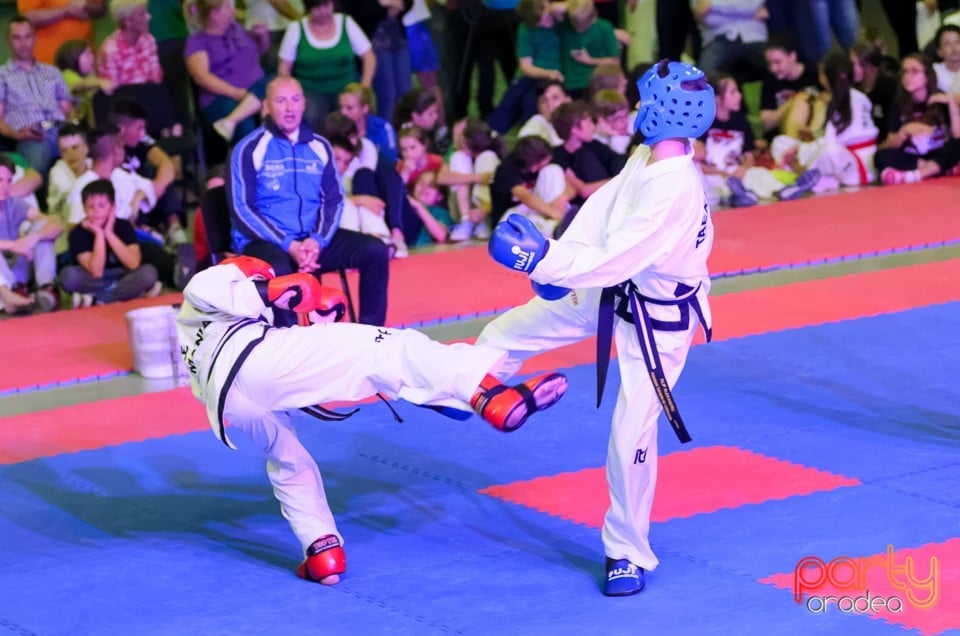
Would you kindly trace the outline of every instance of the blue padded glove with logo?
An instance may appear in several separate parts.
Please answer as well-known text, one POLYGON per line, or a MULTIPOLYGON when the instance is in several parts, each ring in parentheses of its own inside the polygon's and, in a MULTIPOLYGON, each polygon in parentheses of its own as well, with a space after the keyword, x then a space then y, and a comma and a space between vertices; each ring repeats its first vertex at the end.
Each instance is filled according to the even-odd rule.
POLYGON ((530 220, 522 216, 514 214, 502 221, 494 230, 488 245, 489 253, 494 260, 507 268, 530 274, 548 251, 548 241, 530 220))

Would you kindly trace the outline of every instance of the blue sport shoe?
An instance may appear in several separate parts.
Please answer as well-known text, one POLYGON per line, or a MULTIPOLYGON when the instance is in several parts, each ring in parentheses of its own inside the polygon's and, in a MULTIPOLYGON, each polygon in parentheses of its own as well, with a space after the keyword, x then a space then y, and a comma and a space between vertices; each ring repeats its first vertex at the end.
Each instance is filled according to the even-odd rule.
POLYGON ((778 198, 783 201, 788 201, 796 199, 812 191, 820 180, 821 174, 818 169, 811 169, 800 174, 794 184, 786 187, 777 192, 778 198))
POLYGON ((645 581, 644 570, 625 559, 614 560, 608 557, 606 561, 607 576, 603 592, 607 596, 626 596, 640 593, 645 587, 645 581))
POLYGON ((735 208, 756 206, 759 202, 758 197, 753 193, 747 190, 742 181, 738 177, 730 176, 727 180, 727 184, 730 189, 731 193, 729 200, 729 205, 735 208))

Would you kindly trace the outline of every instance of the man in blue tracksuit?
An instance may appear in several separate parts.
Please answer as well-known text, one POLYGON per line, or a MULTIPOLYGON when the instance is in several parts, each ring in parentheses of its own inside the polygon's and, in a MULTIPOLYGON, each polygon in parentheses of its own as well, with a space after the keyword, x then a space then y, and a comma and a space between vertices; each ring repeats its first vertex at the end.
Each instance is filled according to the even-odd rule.
MULTIPOLYGON (((389 263, 389 248, 377 238, 339 228, 344 192, 329 143, 303 122, 305 103, 302 87, 296 79, 281 76, 269 84, 265 101, 269 115, 263 125, 239 141, 231 155, 230 186, 233 248, 235 252, 257 257, 270 263, 278 276, 300 271, 320 274, 344 268, 357 268, 360 276, 359 322, 374 325, 385 324, 389 263)), ((296 316, 289 311, 285 319, 278 318, 278 323, 296 324, 296 316)))

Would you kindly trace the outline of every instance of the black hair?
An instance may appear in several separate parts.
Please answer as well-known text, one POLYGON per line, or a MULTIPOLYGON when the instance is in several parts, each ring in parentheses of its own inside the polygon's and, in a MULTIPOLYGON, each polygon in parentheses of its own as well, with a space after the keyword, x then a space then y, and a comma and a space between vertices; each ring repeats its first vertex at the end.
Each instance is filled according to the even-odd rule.
POLYGON ((111 181, 107 179, 97 179, 84 186, 81 192, 81 198, 84 205, 91 196, 102 195, 107 197, 111 204, 115 204, 115 189, 111 181))
POLYGON ((843 131, 850 125, 852 117, 851 106, 851 91, 853 83, 853 65, 848 53, 830 53, 822 64, 823 71, 829 85, 831 96, 827 108, 827 120, 833 123, 838 133, 843 131))

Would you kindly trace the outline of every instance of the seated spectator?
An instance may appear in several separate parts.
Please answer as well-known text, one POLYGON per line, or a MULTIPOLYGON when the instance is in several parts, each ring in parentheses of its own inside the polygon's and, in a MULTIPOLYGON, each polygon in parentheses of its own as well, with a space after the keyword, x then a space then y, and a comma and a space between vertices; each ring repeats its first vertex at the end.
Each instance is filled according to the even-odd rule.
POLYGON ((409 199, 411 205, 420 219, 422 224, 418 237, 412 242, 412 246, 417 247, 437 243, 442 244, 448 242, 450 230, 453 221, 448 210, 440 204, 446 198, 436 180, 436 175, 432 173, 423 173, 414 184, 409 199))
POLYGON ((95 74, 95 58, 92 48, 85 40, 76 39, 65 42, 58 48, 54 62, 61 71, 64 80, 73 98, 74 106, 71 119, 87 126, 95 125, 92 102, 94 94, 100 91, 110 95, 114 89, 114 83, 95 74))
POLYGON ((607 146, 616 154, 626 156, 630 145, 631 137, 629 125, 630 113, 630 106, 623 93, 610 89, 603 89, 596 92, 593 96, 590 103, 591 109, 596 119, 596 127, 594 139, 607 146))
POLYGON ((491 223, 495 225, 511 214, 521 214, 529 219, 547 236, 551 237, 568 210, 568 205, 574 193, 565 180, 563 169, 552 162, 552 149, 547 141, 536 135, 519 139, 514 148, 497 168, 491 186, 491 223))
POLYGON ((344 210, 340 227, 379 237, 392 248, 392 257, 405 258, 408 254, 406 237, 415 238, 419 229, 413 228, 408 232, 406 226, 409 218, 419 227, 419 221, 415 216, 415 212, 408 204, 406 187, 394 166, 377 161, 376 149, 368 139, 361 138, 353 120, 339 112, 331 112, 325 119, 323 133, 333 147, 338 170, 348 202, 354 204, 344 210), (376 231, 360 229, 367 212, 378 218, 368 220, 367 227, 376 227, 376 231))
POLYGON ((59 307, 59 294, 54 283, 56 276, 56 260, 54 250, 54 239, 63 231, 63 227, 54 219, 44 214, 21 199, 11 197, 10 193, 15 166, 7 157, 0 157, 0 303, 7 313, 20 313, 32 309, 35 302, 41 311, 51 311, 59 307), (31 298, 29 282, 32 269, 36 294, 31 298))
POLYGON ((780 34, 771 37, 764 50, 768 71, 761 82, 760 121, 766 137, 771 138, 780 132, 792 99, 797 93, 805 89, 815 89, 819 84, 817 70, 813 67, 804 64, 798 60, 795 42, 790 35, 780 34))
POLYGON ((394 166, 399 158, 399 152, 395 130, 387 120, 371 112, 373 101, 373 94, 370 88, 359 83, 351 83, 346 86, 339 97, 339 106, 340 112, 352 120, 356 125, 361 137, 369 140, 376 146, 379 161, 394 166))
POLYGON ((572 97, 578 98, 584 95, 595 67, 602 64, 620 65, 620 43, 617 38, 613 25, 606 20, 598 17, 593 0, 567 0, 567 19, 556 26, 562 42, 561 57, 561 68, 566 92, 572 97))
MULTIPOLYGON (((794 98, 796 105, 792 114, 802 123, 798 126, 799 135, 783 135, 775 137, 771 146, 772 157, 779 163, 790 166, 796 171, 817 170, 822 177, 816 188, 818 192, 835 190, 841 186, 860 186, 875 182, 874 156, 877 148, 877 129, 872 120, 872 105, 868 97, 853 87, 853 65, 849 55, 845 53, 829 54, 821 66, 821 90, 816 98, 817 108, 811 108, 808 101, 801 98, 804 92, 794 98), (819 112, 822 103, 822 117, 819 112)), ((785 131, 793 127, 785 125, 785 131)))
POLYGON ((694 142, 694 158, 700 170, 708 202, 712 205, 723 203, 733 207, 747 207, 755 205, 762 199, 778 198, 782 200, 795 199, 811 191, 820 176, 815 171, 800 178, 786 169, 771 170, 757 165, 755 137, 751 126, 742 110, 742 95, 736 80, 731 74, 721 72, 710 74, 710 82, 714 90, 716 105, 716 116, 709 130, 699 139, 694 142))
POLYGON ((304 118, 311 127, 319 130, 327 113, 337 108, 338 96, 348 84, 358 81, 368 88, 372 82, 377 62, 369 39, 351 17, 343 13, 335 12, 333 0, 305 0, 306 17, 289 25, 280 46, 279 53, 278 74, 293 76, 301 83, 307 96, 307 108, 304 118), (358 78, 356 58, 360 59, 362 71, 358 78))
MULTIPOLYGON (((339 225, 340 229, 348 230, 377 238, 389 246, 391 245, 391 231, 386 222, 386 201, 380 196, 369 194, 355 193, 352 187, 353 179, 347 176, 350 164, 355 161, 360 150, 360 143, 349 135, 331 134, 329 124, 325 129, 325 135, 331 146, 337 171, 343 183, 344 199, 339 225)), ((369 172, 368 168, 362 168, 358 175, 362 178, 365 171, 369 172)))
POLYGON ((584 100, 589 104, 597 92, 601 90, 612 90, 624 96, 627 88, 627 78, 619 64, 600 64, 593 70, 585 93, 584 100))
POLYGON ((184 52, 188 72, 199 88, 198 105, 201 116, 228 142, 248 134, 256 125, 253 117, 259 114, 267 80, 259 60, 261 53, 267 50, 269 42, 265 27, 261 25, 248 32, 236 21, 233 3, 228 0, 197 0, 190 6, 201 29, 188 37, 184 52))
POLYGON ((937 89, 937 78, 929 61, 921 54, 909 54, 901 61, 901 80, 889 120, 887 137, 882 141, 875 157, 876 168, 880 170, 882 182, 887 185, 914 183, 950 172, 960 161, 960 102, 937 89))
POLYGON ((505 134, 517 123, 524 122, 537 113, 538 87, 540 81, 546 80, 563 83, 560 34, 554 28, 558 18, 562 18, 563 11, 554 11, 548 0, 520 0, 515 9, 520 20, 516 36, 516 54, 518 61, 518 72, 500 101, 487 120, 492 128, 501 134, 505 134))
POLYGON ((113 183, 114 193, 115 216, 122 219, 129 219, 135 226, 140 213, 149 213, 156 203, 156 195, 151 182, 147 179, 123 169, 124 149, 118 128, 112 124, 102 124, 89 132, 87 142, 90 158, 90 168, 77 178, 67 196, 67 205, 70 211, 68 221, 71 226, 82 222, 86 214, 82 198, 82 189, 89 183, 98 179, 108 179, 113 183))
POLYGON ((873 106, 872 117, 878 131, 878 139, 886 139, 889 110, 893 103, 898 84, 897 71, 887 71, 889 63, 882 47, 874 40, 862 38, 853 43, 851 50, 851 59, 853 66, 855 87, 869 98, 873 106))
POLYGON ((944 24, 939 29, 935 38, 937 45, 937 52, 942 61, 932 64, 937 77, 937 87, 944 93, 954 96, 960 95, 960 26, 944 24))
POLYGON ((399 131, 406 124, 412 124, 418 127, 425 135, 428 140, 428 147, 433 151, 443 153, 447 149, 442 147, 443 140, 438 138, 441 123, 439 119, 439 101, 434 93, 422 88, 414 88, 403 95, 396 105, 393 115, 393 123, 395 130, 399 131))
POLYGON ((175 180, 176 170, 173 160, 146 131, 148 113, 139 103, 128 99, 120 99, 113 104, 110 118, 119 130, 124 149, 124 162, 122 166, 127 171, 150 179, 157 202, 152 213, 146 216, 146 222, 152 227, 164 233, 166 243, 171 246, 188 243, 183 227, 186 222, 182 202, 176 191, 170 187, 175 180))
POLYGON ((35 208, 42 209, 36 194, 44 180, 40 173, 28 165, 22 156, 14 152, 0 153, 1 157, 7 157, 15 166, 12 183, 9 194, 10 197, 22 199, 35 208))
POLYGON ((73 110, 72 98, 59 70, 51 65, 39 62, 34 58, 35 36, 32 25, 23 16, 14 16, 7 25, 7 40, 11 50, 11 59, 0 67, 0 135, 16 141, 16 151, 24 157, 29 165, 41 174, 46 174, 57 156, 56 129, 73 110))
POLYGON ((554 147, 552 155, 553 163, 563 168, 567 182, 577 194, 570 202, 577 207, 621 170, 626 162, 626 156, 615 152, 608 146, 594 139, 596 128, 593 112, 589 105, 579 99, 559 106, 552 116, 552 124, 563 141, 561 146, 554 147))
POLYGON ((703 45, 699 59, 699 66, 706 72, 723 71, 733 74, 740 82, 759 79, 763 74, 764 45, 768 38, 766 20, 768 16, 763 0, 727 0, 721 3, 710 0, 697 0, 691 3, 693 14, 701 35, 703 45))
POLYGON ((157 201, 152 182, 144 177, 123 169, 124 147, 118 128, 111 124, 104 124, 94 129, 87 137, 91 160, 91 168, 77 179, 67 198, 67 204, 70 210, 69 225, 79 224, 84 220, 86 213, 82 197, 83 188, 88 184, 99 179, 109 179, 114 189, 114 217, 129 220, 136 230, 144 262, 154 266, 161 282, 176 289, 182 289, 195 268, 192 247, 188 243, 175 246, 176 256, 164 249, 163 238, 142 222, 142 218, 154 209, 157 201))
POLYGON ((523 124, 518 132, 518 138, 530 136, 537 136, 545 140, 553 146, 558 146, 563 143, 550 121, 553 113, 559 105, 570 101, 570 97, 559 82, 546 82, 538 85, 538 112, 523 124))
POLYGON ((97 179, 83 186, 81 194, 85 218, 69 232, 70 253, 77 264, 64 268, 60 275, 60 285, 66 292, 74 295, 74 306, 88 306, 94 303, 102 304, 159 294, 162 289, 155 266, 142 262, 141 252, 133 226, 127 219, 117 218, 113 184, 107 179, 97 179))
POLYGON ((110 13, 117 25, 117 30, 105 38, 99 49, 97 66, 99 76, 111 82, 115 86, 162 82, 163 75, 159 59, 156 41, 149 31, 150 15, 147 8, 147 0, 110 0, 110 13))
MULTIPOLYGON (((238 142, 231 155, 230 186, 234 251, 263 259, 271 264, 278 276, 298 271, 320 274, 346 268, 358 268, 360 276, 359 322, 383 326, 386 316, 389 258, 388 246, 375 238, 339 228, 343 192, 329 143, 302 122, 306 101, 299 83, 291 77, 278 77, 270 83, 266 100, 268 116, 262 126, 238 142), (296 161, 288 161, 292 151, 296 161)), ((297 324, 294 312, 278 312, 275 316, 277 324, 297 324)))
POLYGON ((449 207, 451 216, 455 216, 460 221, 449 233, 450 241, 464 241, 473 238, 480 240, 489 240, 491 229, 488 223, 488 217, 491 210, 491 199, 489 183, 504 154, 504 142, 487 123, 477 120, 463 120, 454 126, 454 144, 456 149, 451 155, 448 163, 441 169, 436 182, 450 187, 449 207))
POLYGON ((415 124, 409 123, 400 128, 398 141, 400 150, 401 158, 397 165, 397 170, 406 186, 410 187, 422 172, 431 172, 438 173, 444 164, 441 156, 430 152, 428 148, 429 140, 425 131, 415 124))
MULTIPOLYGON (((68 203, 68 197, 77 179, 90 170, 92 163, 90 162, 85 129, 75 124, 65 124, 58 130, 58 143, 60 158, 51 168, 48 179, 47 202, 47 212, 64 227, 69 227, 70 209, 68 203)), ((67 253, 68 249, 67 237, 69 233, 63 232, 57 239, 55 249, 59 261, 59 256, 67 253)))

